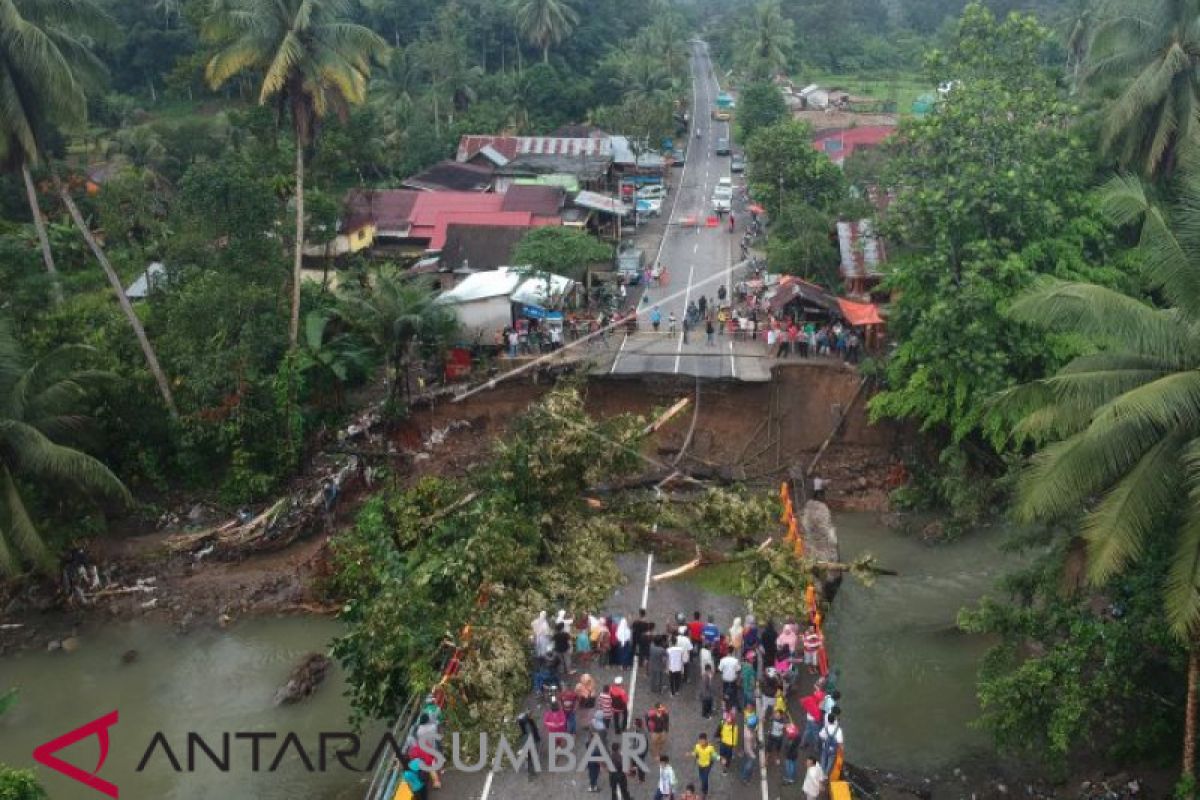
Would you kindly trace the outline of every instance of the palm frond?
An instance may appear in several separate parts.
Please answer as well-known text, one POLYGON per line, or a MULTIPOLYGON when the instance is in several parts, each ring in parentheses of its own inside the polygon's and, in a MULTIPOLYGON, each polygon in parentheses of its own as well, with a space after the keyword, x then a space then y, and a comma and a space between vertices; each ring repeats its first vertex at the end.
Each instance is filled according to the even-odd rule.
POLYGON ((27 511, 10 472, 6 469, 0 471, 3 484, 0 488, 4 495, 9 518, 8 536, 25 557, 46 574, 53 574, 54 568, 53 558, 33 523, 27 511))
POLYGON ((1010 307, 1009 313, 1014 319, 1048 330, 1077 334, 1100 346, 1116 347, 1175 366, 1191 366, 1196 350, 1196 335, 1180 318, 1175 310, 1158 310, 1119 292, 1097 285, 1048 279, 1040 282, 1018 298, 1010 307))
POLYGON ((7 463, 18 472, 45 480, 59 481, 86 491, 101 493, 127 504, 132 504, 132 498, 125 486, 104 464, 88 454, 55 443, 31 425, 14 420, 0 419, 0 442, 4 443, 7 463))
POLYGON ((1084 517, 1082 533, 1088 544, 1088 577, 1094 585, 1100 586, 1139 557, 1145 540, 1168 515, 1175 502, 1181 481, 1179 456, 1184 439, 1176 436, 1167 436, 1146 452, 1133 468, 1108 491, 1098 505, 1084 517))

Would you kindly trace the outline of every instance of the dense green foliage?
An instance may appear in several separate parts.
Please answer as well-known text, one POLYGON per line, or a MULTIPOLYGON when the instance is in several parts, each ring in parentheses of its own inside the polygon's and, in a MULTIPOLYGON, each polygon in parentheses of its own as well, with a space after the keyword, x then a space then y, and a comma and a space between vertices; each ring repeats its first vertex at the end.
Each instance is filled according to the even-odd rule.
POLYGON ((980 454, 1002 446, 1007 430, 988 402, 996 392, 1056 367, 1066 351, 1056 339, 1003 316, 1008 304, 1039 275, 1113 280, 1102 268, 1109 236, 1088 195, 1088 163, 1082 143, 1067 123, 1069 111, 1055 91, 1054 75, 1037 60, 1049 33, 1029 17, 1013 16, 999 23, 981 6, 968 7, 951 50, 932 56, 933 80, 954 76, 960 81, 930 117, 901 125, 890 166, 889 183, 904 188, 890 208, 884 223, 898 250, 887 281, 897 296, 889 320, 889 334, 899 342, 887 365, 887 388, 871 402, 873 415, 913 419, 926 431, 943 431, 956 459, 964 446, 980 454))
POLYGON ((347 670, 352 704, 359 715, 392 718, 410 693, 424 693, 435 681, 448 653, 441 645, 446 640, 467 646, 461 673, 448 687, 453 728, 460 731, 493 730, 513 714, 529 686, 528 626, 539 611, 554 607, 593 610, 605 601, 620 576, 613 557, 624 536, 616 523, 586 507, 582 494, 588 485, 620 476, 637 464, 638 420, 622 417, 598 423, 585 413, 578 389, 559 387, 522 416, 504 439, 492 443, 491 458, 478 464, 463 481, 427 480, 410 489, 391 489, 375 497, 361 511, 355 529, 335 542, 337 577, 332 590, 346 599, 342 616, 349 628, 333 649, 347 670), (484 634, 464 640, 459 633, 466 624, 484 634))
POLYGON ((788 110, 779 88, 769 82, 757 82, 746 86, 739 95, 736 119, 738 130, 738 140, 747 141, 760 130, 786 120, 789 116, 788 110))
POLYGON ((1013 602, 986 599, 978 607, 960 612, 959 625, 967 631, 998 636, 1001 642, 990 650, 980 670, 979 695, 983 713, 979 721, 1003 748, 1052 767, 1061 774, 1085 745, 1118 760, 1147 759, 1160 760, 1164 748, 1172 749, 1179 727, 1176 713, 1147 713, 1147 708, 1177 709, 1183 701, 1183 686, 1176 678, 1184 663, 1183 650, 1167 629, 1156 590, 1169 570, 1169 550, 1156 546, 1148 550, 1144 568, 1098 587, 1101 594, 1094 599, 1064 582, 1064 566, 1080 560, 1066 537, 1062 537, 1029 568, 1002 581, 1013 602))
POLYGON ((583 231, 571 228, 547 226, 535 229, 526 234, 515 248, 512 259, 514 265, 531 266, 537 270, 558 274, 581 281, 590 267, 598 265, 606 267, 613 257, 612 247, 583 231))
POLYGON ((0 800, 43 800, 49 796, 38 782, 33 772, 28 770, 18 770, 0 766, 0 800))

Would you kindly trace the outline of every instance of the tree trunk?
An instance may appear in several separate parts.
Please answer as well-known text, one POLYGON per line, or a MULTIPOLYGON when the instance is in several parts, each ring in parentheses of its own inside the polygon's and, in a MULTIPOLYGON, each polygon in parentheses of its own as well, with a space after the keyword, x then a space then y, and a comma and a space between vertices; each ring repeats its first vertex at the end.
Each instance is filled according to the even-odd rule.
POLYGON ((1198 688, 1197 684, 1200 677, 1200 641, 1194 640, 1190 641, 1187 677, 1187 693, 1185 705, 1185 726, 1182 761, 1182 777, 1186 780, 1195 778, 1197 692, 1198 688))
POLYGON ((289 330, 289 343, 292 350, 297 349, 300 312, 305 215, 304 208, 304 146, 301 135, 296 136, 295 187, 296 224, 291 312, 289 330))
POLYGON ((63 294, 60 280, 53 257, 44 220, 41 214, 35 186, 27 163, 23 162, 21 166, 22 173, 34 226, 36 231, 44 263, 52 283, 52 294, 53 300, 56 305, 63 303, 63 294))
POLYGON ((179 415, 168 380, 159 363, 152 345, 146 335, 140 320, 130 302, 119 278, 101 247, 92 234, 64 184, 56 175, 54 179, 60 195, 73 221, 101 266, 118 299, 120 306, 136 336, 150 371, 154 377, 165 404, 173 419, 178 419, 179 415))
POLYGON ((548 43, 543 45, 543 63, 548 65, 548 53, 549 47, 548 43))

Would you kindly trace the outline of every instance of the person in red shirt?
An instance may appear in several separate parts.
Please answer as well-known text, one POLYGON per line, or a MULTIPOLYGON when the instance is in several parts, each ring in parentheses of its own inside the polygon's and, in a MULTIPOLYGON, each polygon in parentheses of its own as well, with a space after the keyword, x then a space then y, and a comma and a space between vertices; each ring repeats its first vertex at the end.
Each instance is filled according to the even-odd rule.
POLYGON ((699 652, 703 643, 703 632, 704 624, 701 619, 701 615, 700 611, 694 611, 693 618, 687 625, 689 639, 693 645, 691 653, 693 658, 698 658, 699 652))
POLYGON ((801 698, 800 703, 805 713, 806 723, 800 747, 806 747, 810 741, 814 746, 819 742, 818 737, 823 721, 821 705, 826 695, 820 688, 816 687, 812 693, 801 698))
POLYGON ((615 733, 620 734, 624 732, 628 724, 629 702, 629 696, 623 686, 623 678, 619 676, 614 679, 610 692, 612 707, 612 716, 615 733))

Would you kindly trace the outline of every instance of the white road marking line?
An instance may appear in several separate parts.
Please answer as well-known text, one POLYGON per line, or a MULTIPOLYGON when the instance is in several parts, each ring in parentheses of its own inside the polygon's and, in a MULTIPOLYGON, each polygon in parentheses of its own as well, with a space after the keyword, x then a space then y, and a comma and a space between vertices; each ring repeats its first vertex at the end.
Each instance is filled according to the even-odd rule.
MULTIPOLYGON (((634 717, 633 714, 640 663, 639 658, 636 654, 636 642, 635 644, 635 655, 632 665, 632 674, 630 679, 629 698, 628 706, 631 721, 634 717)), ((653 557, 651 552, 647 557, 645 579, 640 608, 647 610, 653 557)), ((657 523, 655 523, 653 531, 657 532, 657 523)))
MULTIPOLYGON (((684 315, 686 318, 686 313, 690 299, 690 294, 692 287, 695 265, 694 260, 689 269, 688 281, 684 298, 684 315)), ((680 365, 683 341, 683 334, 681 331, 674 369, 674 373, 678 375, 680 365)))
POLYGON ((693 249, 693 253, 696 253, 698 250, 698 243, 699 242, 695 243, 693 249))
POLYGON ((489 796, 494 778, 495 774, 494 769, 487 774, 480 800, 486 800, 489 796))
POLYGON ((619 348, 618 352, 615 357, 611 368, 610 369, 610 375, 615 373, 621 356, 629 338, 629 334, 626 333, 619 348))
POLYGON ((732 376, 735 380, 737 378, 736 365, 736 358, 734 344, 732 338, 729 342, 730 358, 731 370, 732 376))

